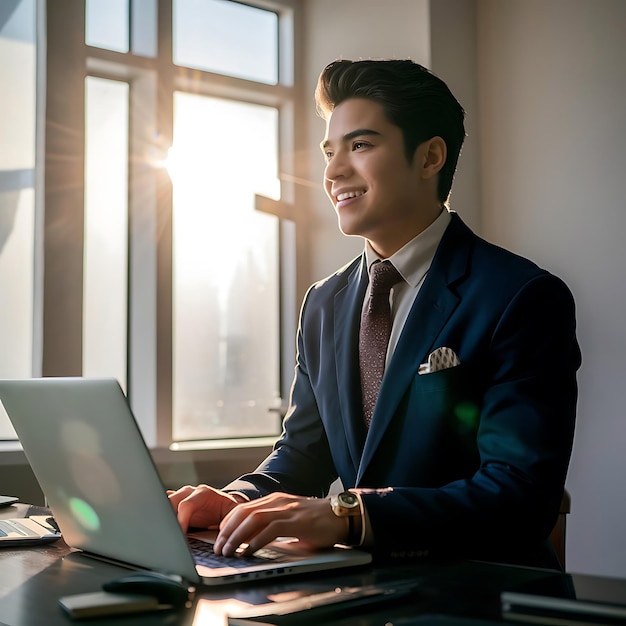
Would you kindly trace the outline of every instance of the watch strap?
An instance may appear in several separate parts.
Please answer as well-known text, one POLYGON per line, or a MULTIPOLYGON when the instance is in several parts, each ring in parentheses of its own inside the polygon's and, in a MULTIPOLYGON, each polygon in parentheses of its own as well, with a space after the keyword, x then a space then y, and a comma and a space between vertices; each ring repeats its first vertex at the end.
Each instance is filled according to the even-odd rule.
POLYGON ((362 514, 358 515, 353 515, 347 516, 348 522, 348 532, 347 545, 352 546, 357 546, 361 545, 362 541, 363 519, 362 514))

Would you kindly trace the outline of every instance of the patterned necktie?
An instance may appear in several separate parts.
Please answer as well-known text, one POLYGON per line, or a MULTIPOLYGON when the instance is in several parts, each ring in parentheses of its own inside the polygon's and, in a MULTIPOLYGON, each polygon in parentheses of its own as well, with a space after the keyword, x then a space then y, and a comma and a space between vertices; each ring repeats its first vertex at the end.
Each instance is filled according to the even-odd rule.
POLYGON ((370 272, 370 295, 362 316, 359 340, 359 354, 364 423, 369 428, 382 379, 391 329, 391 314, 389 300, 390 291, 394 285, 403 280, 396 268, 388 261, 373 263, 370 272))

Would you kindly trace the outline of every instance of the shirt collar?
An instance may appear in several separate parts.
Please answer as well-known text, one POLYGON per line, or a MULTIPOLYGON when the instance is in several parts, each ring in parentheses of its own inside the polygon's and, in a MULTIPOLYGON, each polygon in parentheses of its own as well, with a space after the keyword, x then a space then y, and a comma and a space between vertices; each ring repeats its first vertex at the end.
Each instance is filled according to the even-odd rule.
MULTIPOLYGON (((408 284, 415 288, 424 277, 434 257, 436 250, 451 219, 450 211, 444 208, 441 213, 434 222, 395 253, 389 259, 408 284)), ((365 251, 367 267, 369 272, 373 263, 378 260, 384 260, 379 257, 366 239, 365 244, 365 251)))

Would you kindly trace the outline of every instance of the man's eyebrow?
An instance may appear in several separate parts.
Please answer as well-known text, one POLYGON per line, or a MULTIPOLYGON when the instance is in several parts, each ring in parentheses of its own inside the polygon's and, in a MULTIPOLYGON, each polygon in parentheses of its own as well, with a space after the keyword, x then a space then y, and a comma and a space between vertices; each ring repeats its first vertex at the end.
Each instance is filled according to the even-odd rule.
MULTIPOLYGON (((357 137, 364 136, 380 135, 381 133, 377 131, 370 129, 364 128, 360 128, 352 131, 346 134, 342 138, 342 142, 347 142, 357 137)), ((330 141, 325 139, 320 145, 321 148, 324 149, 330 145, 330 141)))

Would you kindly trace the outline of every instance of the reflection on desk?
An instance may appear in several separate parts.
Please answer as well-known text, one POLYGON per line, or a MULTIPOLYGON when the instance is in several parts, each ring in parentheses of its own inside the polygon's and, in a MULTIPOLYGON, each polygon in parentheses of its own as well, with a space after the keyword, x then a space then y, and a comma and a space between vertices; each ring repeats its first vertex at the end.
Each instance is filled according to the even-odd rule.
MULTIPOLYGON (((311 573, 287 578, 241 584, 199 591, 197 603, 189 609, 122 617, 97 619, 93 626, 225 626, 227 617, 244 609, 272 602, 278 603, 332 591, 336 588, 348 588, 416 582, 416 588, 394 602, 362 607, 335 606, 322 625, 349 626, 383 626, 388 623, 397 626, 450 626, 484 626, 504 623, 500 607, 500 592, 525 583, 541 584, 558 574, 553 571, 468 561, 448 562, 422 561, 413 565, 381 567, 367 566, 359 570, 327 573, 322 576, 311 573)), ((61 596, 99 591, 104 583, 128 573, 128 569, 93 559, 72 551, 61 541, 45 546, 19 548, 3 551, 0 560, 0 622, 14 626, 68 626, 74 623, 63 612, 57 602, 61 596)), ((7 511, 9 516, 16 517, 16 511, 7 511)), ((300 614, 296 623, 304 623, 300 614)))

